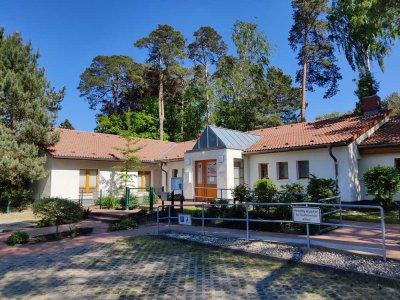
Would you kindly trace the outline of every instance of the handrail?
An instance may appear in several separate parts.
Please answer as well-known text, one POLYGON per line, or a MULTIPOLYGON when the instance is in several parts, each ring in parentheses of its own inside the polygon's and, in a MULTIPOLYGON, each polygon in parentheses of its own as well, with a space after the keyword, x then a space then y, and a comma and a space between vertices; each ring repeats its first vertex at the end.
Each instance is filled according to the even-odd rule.
MULTIPOLYGON (((348 224, 342 223, 342 219, 340 217, 340 223, 322 222, 314 225, 334 226, 339 227, 361 229, 377 230, 381 231, 381 255, 383 260, 386 261, 386 241, 385 232, 384 211, 382 207, 377 205, 367 205, 345 204, 306 202, 280 203, 268 203, 244 202, 242 203, 213 203, 191 204, 168 204, 168 216, 162 217, 160 215, 159 207, 157 207, 157 232, 159 233, 160 220, 168 220, 168 224, 170 224, 172 219, 178 219, 178 217, 171 216, 171 208, 178 206, 181 207, 187 206, 188 207, 202 207, 202 213, 201 217, 192 217, 193 220, 201 220, 203 234, 205 234, 204 224, 206 220, 235 221, 246 222, 246 238, 250 239, 249 226, 250 222, 261 223, 274 223, 305 224, 291 220, 256 219, 249 218, 249 206, 258 207, 285 206, 293 207, 300 206, 323 208, 321 207, 338 207, 337 211, 341 211, 345 208, 366 208, 379 210, 381 219, 380 225, 376 226, 368 226, 353 224, 348 224), (246 210, 246 218, 221 218, 205 217, 205 208, 217 206, 222 207, 233 206, 231 207, 245 206, 246 210)), ((313 223, 306 223, 307 231, 306 239, 308 249, 310 246, 310 242, 309 225, 313 225, 313 223)))

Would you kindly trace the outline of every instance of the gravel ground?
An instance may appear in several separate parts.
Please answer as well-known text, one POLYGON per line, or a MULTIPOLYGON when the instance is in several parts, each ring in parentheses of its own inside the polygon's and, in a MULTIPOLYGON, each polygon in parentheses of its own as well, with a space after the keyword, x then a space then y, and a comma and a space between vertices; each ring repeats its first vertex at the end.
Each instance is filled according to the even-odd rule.
POLYGON ((400 262, 390 260, 383 262, 380 258, 354 254, 333 250, 328 250, 320 248, 315 248, 308 250, 306 248, 264 241, 249 241, 245 240, 212 236, 172 232, 166 232, 165 235, 170 237, 223 247, 236 250, 242 250, 248 252, 300 262, 331 267, 344 270, 353 271, 374 275, 377 275, 390 278, 400 278, 400 262))

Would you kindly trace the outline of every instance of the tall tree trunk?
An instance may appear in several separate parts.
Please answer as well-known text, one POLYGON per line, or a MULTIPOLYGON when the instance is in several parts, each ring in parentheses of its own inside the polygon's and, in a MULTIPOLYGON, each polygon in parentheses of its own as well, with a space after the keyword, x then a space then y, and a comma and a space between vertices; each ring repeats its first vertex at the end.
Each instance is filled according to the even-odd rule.
POLYGON ((368 46, 366 53, 367 67, 366 65, 368 73, 372 72, 371 71, 371 65, 370 50, 370 46, 368 46))
POLYGON ((164 76, 162 72, 162 70, 160 70, 159 77, 159 93, 158 97, 159 115, 159 126, 160 140, 163 141, 164 127, 164 107, 163 90, 164 76))
POLYGON ((303 59, 303 69, 302 88, 302 93, 301 112, 301 122, 306 122, 305 112, 306 110, 306 94, 307 74, 307 68, 308 60, 307 62, 308 40, 308 33, 306 33, 304 38, 303 59))
POLYGON ((209 101, 208 86, 208 65, 206 62, 205 67, 205 78, 204 76, 205 83, 204 81, 205 89, 206 107, 206 125, 209 125, 210 121, 210 105, 209 101))

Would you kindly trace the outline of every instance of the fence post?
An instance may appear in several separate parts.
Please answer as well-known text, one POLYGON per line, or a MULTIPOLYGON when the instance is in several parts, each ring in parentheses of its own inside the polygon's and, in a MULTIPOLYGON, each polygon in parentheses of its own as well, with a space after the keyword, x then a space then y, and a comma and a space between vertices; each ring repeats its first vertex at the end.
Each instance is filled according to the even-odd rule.
MULTIPOLYGON (((306 226, 307 242, 307 248, 310 249, 310 236, 309 227, 309 223, 307 223, 306 226)), ((304 205, 307 207, 308 207, 308 204, 304 205)))
POLYGON ((205 218, 204 213, 204 204, 202 204, 202 231, 203 235, 205 235, 204 222, 205 224, 204 220, 204 216, 205 218))
POLYGON ((170 226, 171 218, 171 205, 169 205, 168 208, 168 226, 170 226))
POLYGON ((150 207, 150 212, 153 212, 154 204, 154 187, 150 187, 149 189, 150 207))
POLYGON ((222 195, 222 191, 224 190, 220 189, 220 200, 224 199, 223 198, 222 195))
POLYGON ((383 261, 386 261, 386 248, 385 231, 385 223, 384 214, 384 210, 381 206, 380 208, 381 222, 382 240, 382 253, 383 261))
POLYGON ((180 213, 183 213, 184 212, 183 207, 183 202, 184 198, 183 195, 183 190, 180 196, 180 213))
POLYGON ((126 187, 126 208, 124 209, 129 210, 130 204, 130 191, 128 187, 126 187))
POLYGON ((246 237, 248 241, 249 239, 249 206, 247 202, 246 203, 246 237))
POLYGON ((159 235, 159 207, 157 207, 157 235, 159 235))
POLYGON ((100 189, 100 193, 99 198, 100 199, 99 204, 101 210, 102 207, 102 189, 100 189))

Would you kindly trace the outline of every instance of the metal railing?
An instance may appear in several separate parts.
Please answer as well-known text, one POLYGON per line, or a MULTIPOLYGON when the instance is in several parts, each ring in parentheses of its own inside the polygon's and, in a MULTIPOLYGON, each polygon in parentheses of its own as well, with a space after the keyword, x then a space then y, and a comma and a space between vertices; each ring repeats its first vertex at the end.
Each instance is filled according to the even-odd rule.
MULTIPOLYGON (((201 221, 201 226, 203 235, 206 233, 205 228, 205 221, 233 221, 244 222, 246 225, 246 239, 250 239, 250 223, 275 223, 298 224, 306 224, 306 244, 309 249, 311 245, 310 231, 309 229, 310 225, 321 225, 348 228, 372 230, 376 230, 381 232, 381 240, 380 244, 381 248, 372 248, 353 246, 347 246, 347 248, 352 248, 352 250, 358 250, 366 252, 377 253, 381 255, 384 261, 386 261, 386 243, 385 232, 384 211, 381 206, 371 205, 358 205, 326 203, 306 202, 282 203, 258 203, 247 202, 243 203, 222 203, 185 204, 181 204, 167 205, 168 209, 168 216, 160 216, 160 211, 158 206, 157 209, 157 233, 159 234, 160 221, 167 220, 169 225, 171 224, 171 220, 175 220, 179 217, 171 215, 171 208, 177 206, 196 207, 200 207, 202 211, 201 217, 192 216, 191 219, 201 221), (300 207, 304 206, 312 208, 314 207, 323 208, 334 208, 334 210, 328 213, 335 213, 339 210, 360 208, 375 209, 380 211, 380 215, 381 221, 379 226, 369 226, 345 223, 343 223, 341 217, 339 223, 321 221, 320 223, 306 223, 296 222, 292 220, 260 219, 249 218, 249 208, 252 207, 254 212, 255 207, 280 207, 278 206, 300 207), (237 218, 205 217, 205 209, 214 206, 233 206, 244 206, 246 210, 245 213, 246 214, 245 218, 237 218)), ((284 236, 281 240, 285 241, 284 236)), ((289 238, 286 242, 290 242, 289 238)))

